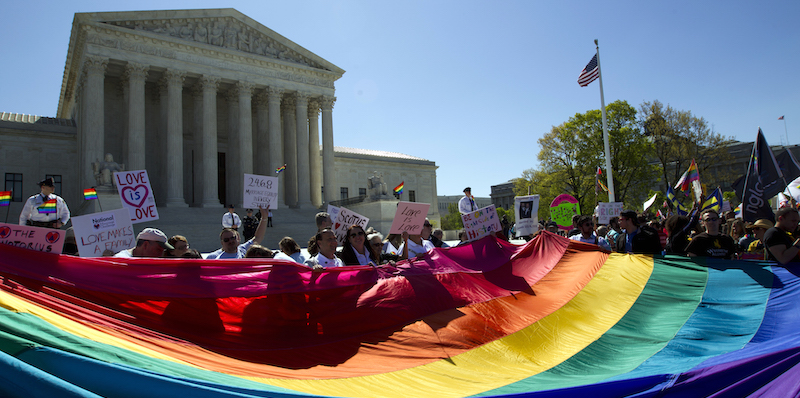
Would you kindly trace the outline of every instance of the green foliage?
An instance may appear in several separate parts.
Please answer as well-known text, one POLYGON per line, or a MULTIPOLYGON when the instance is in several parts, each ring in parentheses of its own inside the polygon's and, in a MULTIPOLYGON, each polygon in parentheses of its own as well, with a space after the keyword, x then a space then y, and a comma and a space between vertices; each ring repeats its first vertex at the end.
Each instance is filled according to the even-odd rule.
MULTIPOLYGON (((540 170, 533 169, 525 170, 515 185, 515 194, 520 195, 527 194, 529 187, 531 193, 540 195, 539 218, 549 219, 549 203, 559 194, 568 193, 578 200, 582 213, 591 214, 597 202, 609 200, 606 192, 595 193, 597 167, 605 168, 604 143, 602 125, 602 114, 600 110, 591 110, 583 114, 577 114, 561 125, 553 127, 550 133, 539 139, 540 151, 538 156, 541 166, 540 170)), ((647 191, 647 182, 655 179, 658 174, 654 166, 643 160, 652 157, 653 148, 651 143, 642 133, 636 118, 636 110, 625 101, 615 101, 606 107, 608 129, 611 152, 614 185, 617 202, 625 202, 627 207, 640 207, 647 191)))
POLYGON ((457 203, 450 203, 448 206, 448 213, 441 217, 442 229, 445 230, 459 230, 463 228, 463 225, 460 212, 459 212, 457 203))
POLYGON ((738 206, 740 203, 736 194, 735 191, 726 191, 722 193, 723 199, 723 201, 729 201, 730 204, 732 209, 738 206))
POLYGON ((500 220, 502 220, 503 216, 506 216, 508 221, 511 223, 515 223, 515 210, 513 206, 511 208, 507 210, 501 207, 497 208, 496 207, 496 211, 500 220))

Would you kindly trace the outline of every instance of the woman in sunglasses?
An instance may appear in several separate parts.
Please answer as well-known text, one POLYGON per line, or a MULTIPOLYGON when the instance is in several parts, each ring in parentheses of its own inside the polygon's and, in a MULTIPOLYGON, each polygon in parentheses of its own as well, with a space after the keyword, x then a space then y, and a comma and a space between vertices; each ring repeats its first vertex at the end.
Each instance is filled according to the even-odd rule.
POLYGON ((343 245, 342 251, 340 257, 345 265, 378 265, 380 256, 376 256, 370 245, 367 244, 367 237, 365 232, 361 226, 353 225, 347 230, 347 238, 343 245))

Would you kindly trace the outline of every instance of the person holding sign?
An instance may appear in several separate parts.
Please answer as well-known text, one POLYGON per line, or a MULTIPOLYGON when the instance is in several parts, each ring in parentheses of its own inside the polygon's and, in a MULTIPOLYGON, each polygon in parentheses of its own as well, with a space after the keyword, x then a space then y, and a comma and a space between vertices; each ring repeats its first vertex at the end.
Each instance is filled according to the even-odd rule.
POLYGON ((353 225, 348 228, 346 241, 344 243, 340 256, 345 265, 378 265, 380 256, 372 250, 372 246, 366 244, 366 234, 363 228, 358 225, 353 225))
POLYGON ((459 212, 465 214, 472 212, 478 209, 471 194, 471 187, 466 187, 463 191, 465 196, 460 199, 458 204, 459 212))
POLYGON ((232 228, 225 228, 220 234, 221 248, 209 254, 206 259, 237 259, 244 258, 249 248, 254 244, 260 244, 265 234, 267 214, 269 207, 265 209, 259 207, 261 218, 254 237, 246 242, 240 244, 241 239, 238 231, 232 228))
POLYGON ((338 241, 334 232, 329 229, 324 229, 316 234, 314 238, 315 246, 315 251, 317 254, 305 261, 305 265, 310 267, 314 270, 321 270, 325 268, 342 267, 345 265, 343 261, 336 256, 336 249, 338 246, 338 241))
POLYGON ((19 218, 19 225, 25 225, 57 229, 61 228, 70 219, 70 212, 64 200, 59 196, 54 194, 54 181, 52 177, 43 180, 38 183, 40 189, 40 193, 30 197, 25 204, 19 218))
MULTIPOLYGON (((402 233, 404 243, 399 247, 399 253, 402 253, 400 259, 406 259, 412 257, 420 257, 427 253, 430 250, 434 249, 434 246, 432 242, 423 238, 423 236, 419 234, 415 235, 410 235, 406 232, 402 233)), ((427 230, 428 235, 432 227, 429 220, 426 218, 423 224, 423 230, 427 230)))

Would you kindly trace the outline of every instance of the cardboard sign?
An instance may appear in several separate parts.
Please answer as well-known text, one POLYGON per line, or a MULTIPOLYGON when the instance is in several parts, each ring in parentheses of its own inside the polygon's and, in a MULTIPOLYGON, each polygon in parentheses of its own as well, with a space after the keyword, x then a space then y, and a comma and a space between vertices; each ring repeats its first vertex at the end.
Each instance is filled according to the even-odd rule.
POLYGON ((551 220, 557 223, 559 229, 566 230, 572 229, 572 217, 580 212, 578 201, 572 196, 568 194, 562 194, 558 196, 551 202, 550 209, 551 220))
POLYGON ((275 208, 277 203, 278 193, 278 177, 273 177, 249 174, 244 174, 244 183, 243 206, 246 208, 275 208))
POLYGON ((115 172, 114 176, 121 199, 123 207, 129 210, 130 214, 131 223, 135 224, 159 219, 155 201, 146 170, 139 170, 137 171, 131 171, 115 172))
POLYGON ((502 227, 494 205, 490 205, 476 211, 464 214, 462 214, 462 221, 467 235, 468 241, 473 241, 502 230, 502 227))
POLYGON ((343 207, 340 207, 336 218, 333 222, 333 230, 340 245, 344 243, 347 237, 347 229, 352 225, 360 225, 365 231, 369 220, 370 219, 343 207))
POLYGON ((0 244, 4 244, 28 249, 37 251, 60 254, 62 252, 65 236, 65 231, 56 229, 45 228, 3 223, 0 223, 0 244))
POLYGON ((430 204, 425 203, 409 202, 400 201, 398 205, 389 233, 392 234, 402 234, 402 232, 407 232, 412 235, 420 235, 430 204))
POLYGON ((110 211, 90 214, 71 218, 80 257, 100 257, 106 249, 115 252, 134 247, 136 243, 136 236, 127 209, 117 209, 110 211))
POLYGON ((621 202, 598 202, 597 212, 598 222, 600 224, 607 224, 610 222, 610 218, 614 217, 618 217, 623 209, 624 204, 621 202))
POLYGON ((339 211, 340 208, 335 206, 329 205, 328 206, 327 211, 330 217, 332 222, 335 221, 338 215, 339 211))
POLYGON ((538 219, 539 195, 531 195, 527 196, 515 197, 515 228, 517 237, 531 235, 538 231, 538 219))

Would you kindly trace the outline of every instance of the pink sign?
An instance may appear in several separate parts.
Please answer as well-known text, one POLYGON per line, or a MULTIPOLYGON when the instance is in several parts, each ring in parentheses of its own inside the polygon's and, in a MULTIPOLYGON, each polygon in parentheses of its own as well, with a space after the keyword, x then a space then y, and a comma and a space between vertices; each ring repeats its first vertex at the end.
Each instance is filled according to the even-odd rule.
POLYGON ((4 244, 43 252, 55 253, 59 254, 62 252, 65 236, 65 231, 57 229, 44 228, 4 223, 0 223, 0 244, 4 244))
POLYGON ((407 232, 412 235, 416 235, 420 234, 427 214, 430 206, 431 205, 426 203, 408 202, 401 201, 398 205, 394 219, 389 232, 391 234, 402 234, 402 232, 407 232))
POLYGON ((114 173, 115 182, 118 189, 123 207, 128 209, 132 224, 156 220, 160 219, 159 217, 146 170, 139 170, 135 171, 126 171, 114 173))

